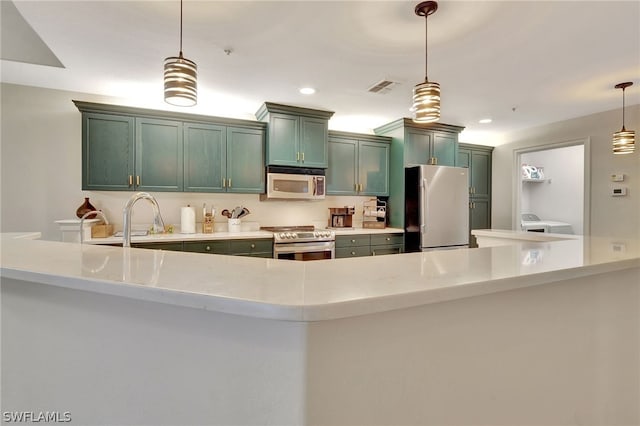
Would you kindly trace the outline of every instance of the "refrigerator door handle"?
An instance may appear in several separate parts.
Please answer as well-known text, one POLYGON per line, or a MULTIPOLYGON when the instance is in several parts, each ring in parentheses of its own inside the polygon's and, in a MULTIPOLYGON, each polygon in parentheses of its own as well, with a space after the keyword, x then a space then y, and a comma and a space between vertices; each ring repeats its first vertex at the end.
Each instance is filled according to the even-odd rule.
POLYGON ((420 223, 421 233, 425 232, 427 227, 426 224, 426 212, 428 209, 427 185, 427 179, 422 178, 420 187, 421 191, 421 206, 424 206, 420 210, 420 223))

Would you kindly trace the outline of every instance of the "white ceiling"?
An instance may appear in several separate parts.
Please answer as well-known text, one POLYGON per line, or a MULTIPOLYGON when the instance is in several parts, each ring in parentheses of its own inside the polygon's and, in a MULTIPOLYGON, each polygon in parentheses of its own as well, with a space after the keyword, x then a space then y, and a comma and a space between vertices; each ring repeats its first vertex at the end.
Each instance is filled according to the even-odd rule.
MULTIPOLYGON (((63 64, 63 68, 2 60, 2 82, 114 96, 129 105, 250 119, 264 101, 311 107, 336 111, 329 128, 364 133, 395 119, 410 116, 412 87, 424 79, 424 19, 413 14, 417 1, 184 1, 184 56, 198 63, 198 106, 189 109, 172 107, 162 102, 162 70, 164 57, 177 55, 179 48, 179 1, 13 1, 22 16, 63 64), (369 94, 366 89, 384 78, 401 83, 385 94, 369 94), (308 97, 297 92, 301 86, 316 87, 317 93, 308 97)), ((442 84, 442 123, 466 126, 462 141, 496 145, 504 142, 507 132, 618 108, 622 106, 622 93, 612 86, 623 81, 635 82, 626 92, 626 105, 640 104, 640 1, 443 1, 429 20, 429 79, 442 84), (478 124, 479 119, 492 117, 492 124, 478 124)), ((23 38, 14 37, 4 24, 2 36, 24 45, 23 38)))

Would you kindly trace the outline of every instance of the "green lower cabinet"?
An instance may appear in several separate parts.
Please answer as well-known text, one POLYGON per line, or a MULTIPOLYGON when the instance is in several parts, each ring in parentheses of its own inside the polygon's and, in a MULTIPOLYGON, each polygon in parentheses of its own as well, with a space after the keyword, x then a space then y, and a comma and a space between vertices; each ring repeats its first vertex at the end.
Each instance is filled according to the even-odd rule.
POLYGON ((404 233, 395 233, 391 234, 371 234, 371 255, 373 256, 391 254, 399 254, 404 252, 404 233))
POLYGON ((183 251, 188 252, 200 253, 221 254, 228 254, 228 247, 229 245, 227 240, 215 240, 211 241, 191 241, 182 243, 184 246, 183 251))
POLYGON ((365 246, 351 247, 335 248, 335 257, 338 258, 361 257, 370 256, 370 245, 365 246))
POLYGON ((326 173, 328 195, 356 195, 387 196, 389 192, 389 170, 390 138, 341 132, 331 132, 329 138, 329 166, 326 173))
POLYGON ((183 242, 156 242, 158 243, 150 242, 145 243, 132 243, 131 246, 135 248, 153 249, 157 250, 176 251, 183 251, 183 242))
POLYGON ((270 237, 264 239, 242 239, 226 240, 196 241, 184 242, 184 251, 188 252, 217 254, 242 256, 273 258, 273 241, 270 237))
POLYGON ((400 233, 368 234, 340 235, 336 236, 336 258, 343 258, 384 255, 389 254, 398 254, 404 252, 404 235, 400 233))
POLYGON ((234 255, 258 257, 273 257, 273 238, 268 238, 266 239, 257 239, 249 240, 241 239, 229 241, 229 254, 234 255))

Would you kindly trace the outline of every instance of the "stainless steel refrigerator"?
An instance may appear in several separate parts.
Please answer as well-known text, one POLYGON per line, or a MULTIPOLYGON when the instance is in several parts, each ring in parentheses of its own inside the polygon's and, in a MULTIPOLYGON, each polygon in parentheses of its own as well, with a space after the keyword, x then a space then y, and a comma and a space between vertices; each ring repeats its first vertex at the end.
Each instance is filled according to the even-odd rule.
POLYGON ((405 251, 417 251, 464 247, 469 245, 469 217, 468 168, 428 165, 419 165, 405 168, 405 251))

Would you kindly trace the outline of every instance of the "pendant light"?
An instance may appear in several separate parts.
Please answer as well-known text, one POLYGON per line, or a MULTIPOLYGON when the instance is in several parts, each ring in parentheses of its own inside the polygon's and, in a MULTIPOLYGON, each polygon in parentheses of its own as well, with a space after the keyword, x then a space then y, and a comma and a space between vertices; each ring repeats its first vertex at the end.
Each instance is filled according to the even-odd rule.
POLYGON ((167 57, 164 62, 164 98, 167 103, 177 106, 194 106, 197 102, 197 65, 192 61, 183 57, 182 46, 182 0, 180 2, 180 49, 178 57, 167 57))
POLYGON ((440 85, 435 82, 429 82, 427 75, 428 56, 427 45, 427 38, 428 32, 427 17, 432 14, 437 10, 437 2, 433 1, 425 1, 417 5, 415 9, 416 15, 425 17, 425 81, 415 86, 413 92, 413 105, 412 109, 414 114, 413 121, 417 123, 429 123, 438 121, 440 117, 440 85))
POLYGON ((623 95, 623 122, 621 131, 613 133, 613 154, 628 154, 634 152, 635 140, 635 131, 625 129, 624 121, 625 115, 624 116, 625 109, 624 94, 625 88, 631 86, 633 82, 626 82, 615 85, 615 89, 622 89, 623 95))

